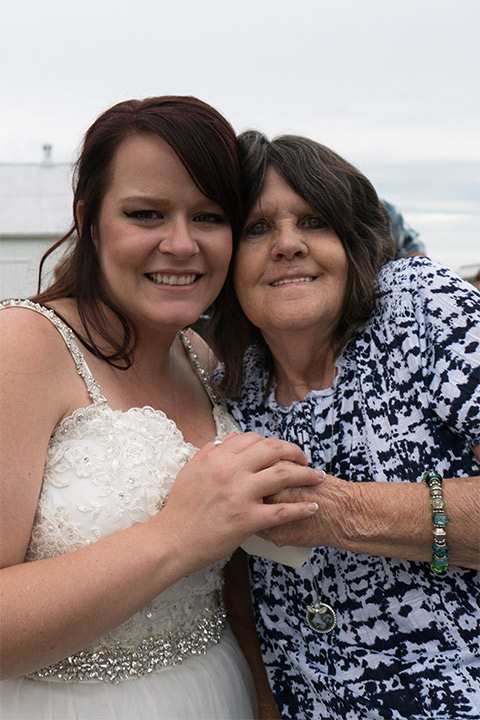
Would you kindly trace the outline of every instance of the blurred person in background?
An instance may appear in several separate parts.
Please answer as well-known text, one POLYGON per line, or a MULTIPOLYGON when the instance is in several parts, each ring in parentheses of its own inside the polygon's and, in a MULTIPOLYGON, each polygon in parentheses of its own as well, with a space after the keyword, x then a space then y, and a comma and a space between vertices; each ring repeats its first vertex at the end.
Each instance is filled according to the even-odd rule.
POLYGON ((405 221, 402 215, 394 205, 382 199, 383 204, 389 213, 391 224, 391 231, 396 247, 395 257, 396 259, 418 255, 426 255, 426 249, 424 242, 420 238, 419 233, 411 228, 405 221))

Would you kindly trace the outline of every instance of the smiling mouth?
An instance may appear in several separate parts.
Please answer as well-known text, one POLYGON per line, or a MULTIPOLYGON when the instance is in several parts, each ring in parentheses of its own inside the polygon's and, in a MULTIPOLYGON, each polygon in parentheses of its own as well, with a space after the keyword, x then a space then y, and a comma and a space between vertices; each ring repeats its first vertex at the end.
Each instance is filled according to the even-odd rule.
POLYGON ((159 285, 180 286, 192 285, 201 276, 197 274, 175 275, 158 273, 146 273, 145 276, 150 280, 159 285))
POLYGON ((287 284, 302 283, 306 283, 313 282, 317 278, 314 276, 305 277, 291 278, 284 279, 270 283, 271 287, 276 287, 287 284))

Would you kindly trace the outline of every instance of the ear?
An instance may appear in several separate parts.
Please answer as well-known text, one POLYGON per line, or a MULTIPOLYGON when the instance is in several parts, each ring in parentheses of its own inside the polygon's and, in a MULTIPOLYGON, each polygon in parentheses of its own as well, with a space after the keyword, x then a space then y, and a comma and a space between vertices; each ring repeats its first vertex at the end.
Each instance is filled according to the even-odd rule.
POLYGON ((84 203, 83 201, 79 201, 76 206, 75 210, 75 214, 78 228, 80 228, 79 229, 81 233, 83 227, 84 209, 84 203))
MULTIPOLYGON (((76 216, 77 224, 81 233, 83 231, 84 211, 85 213, 84 206, 84 202, 80 200, 77 204, 75 212, 76 216)), ((97 242, 94 229, 92 225, 91 231, 92 241, 95 247, 97 246, 97 242)))

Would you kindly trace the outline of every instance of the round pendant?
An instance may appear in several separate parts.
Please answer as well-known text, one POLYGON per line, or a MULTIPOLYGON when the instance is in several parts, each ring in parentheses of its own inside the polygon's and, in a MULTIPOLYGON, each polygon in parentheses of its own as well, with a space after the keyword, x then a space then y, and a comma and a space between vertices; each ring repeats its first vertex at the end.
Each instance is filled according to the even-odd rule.
POLYGON ((325 603, 318 601, 312 605, 307 607, 307 620, 309 625, 315 632, 322 633, 330 632, 336 626, 336 615, 332 607, 325 603))

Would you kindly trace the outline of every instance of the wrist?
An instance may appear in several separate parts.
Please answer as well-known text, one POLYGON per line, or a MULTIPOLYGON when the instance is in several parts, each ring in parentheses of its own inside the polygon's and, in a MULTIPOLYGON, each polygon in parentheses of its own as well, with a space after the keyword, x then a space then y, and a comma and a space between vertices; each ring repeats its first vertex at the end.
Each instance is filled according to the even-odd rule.
POLYGON ((348 482, 348 495, 343 510, 342 524, 343 548, 358 553, 388 557, 397 557, 411 560, 428 561, 431 556, 431 515, 425 493, 424 483, 366 482, 359 483, 348 482))

